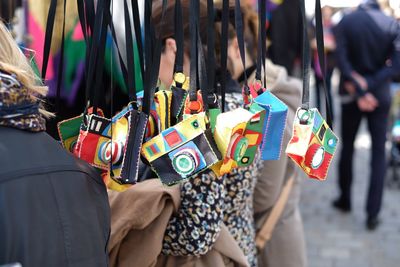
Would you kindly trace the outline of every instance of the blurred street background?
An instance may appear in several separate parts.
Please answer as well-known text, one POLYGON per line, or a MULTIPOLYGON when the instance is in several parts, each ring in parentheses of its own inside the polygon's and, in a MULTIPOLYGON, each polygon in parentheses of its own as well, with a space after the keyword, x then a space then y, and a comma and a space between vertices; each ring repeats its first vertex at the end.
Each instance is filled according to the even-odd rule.
MULTIPOLYGON (((369 176, 370 147, 371 143, 367 130, 365 120, 361 126, 356 140, 355 147, 353 198, 352 212, 344 214, 332 208, 332 201, 338 196, 337 181, 337 163, 339 158, 340 146, 335 157, 327 180, 323 182, 305 178, 302 187, 302 194, 300 206, 303 218, 308 254, 309 267, 400 267, 400 187, 389 183, 392 177, 390 166, 388 170, 382 210, 380 216, 383 223, 373 232, 367 230, 365 226, 365 205, 367 188, 369 176)), ((338 77, 337 72, 332 79, 335 104, 336 109, 335 132, 339 134, 341 130, 339 124, 341 117, 337 93, 338 77)), ((390 143, 386 146, 389 154, 390 143)))

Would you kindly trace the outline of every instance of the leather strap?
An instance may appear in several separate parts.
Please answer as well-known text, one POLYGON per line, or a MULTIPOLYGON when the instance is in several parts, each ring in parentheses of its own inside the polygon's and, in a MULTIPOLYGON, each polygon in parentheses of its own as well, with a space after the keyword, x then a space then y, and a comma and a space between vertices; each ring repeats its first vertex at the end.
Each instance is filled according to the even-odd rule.
POLYGON ((329 103, 328 98, 328 93, 326 83, 326 70, 325 59, 324 44, 323 27, 321 9, 321 5, 320 0, 316 0, 315 7, 316 30, 317 51, 318 55, 320 68, 322 73, 323 87, 325 95, 325 101, 327 116, 326 121, 330 128, 333 129, 332 120, 332 108, 329 103))
POLYGON ((51 0, 49 8, 47 20, 46 25, 46 30, 44 46, 43 61, 42 65, 42 69, 41 73, 43 82, 45 80, 48 64, 50 53, 51 44, 53 33, 55 19, 57 4, 57 0, 51 0))
MULTIPOLYGON (((44 49, 42 67, 42 81, 45 81, 50 53, 51 46, 56 13, 58 0, 51 0, 46 25, 46 31, 44 45, 44 49)), ((61 55, 58 67, 57 77, 56 94, 56 110, 58 111, 60 105, 59 104, 61 93, 61 87, 63 76, 64 55, 65 33, 66 8, 66 0, 63 0, 63 22, 62 27, 61 46, 60 51, 61 55)))
POLYGON ((221 66, 221 83, 220 90, 219 94, 221 95, 221 111, 224 112, 225 110, 225 96, 227 81, 227 57, 228 41, 229 19, 229 0, 223 0, 222 14, 221 31, 221 66))
MULTIPOLYGON (((302 108, 308 110, 310 107, 310 92, 310 74, 311 70, 310 45, 308 37, 307 20, 305 10, 305 0, 300 0, 300 6, 303 28, 303 47, 302 51, 303 57, 303 63, 302 67, 303 71, 303 85, 302 104, 302 108)), ((332 120, 332 110, 327 97, 327 91, 325 77, 325 56, 324 52, 323 29, 322 22, 321 7, 320 0, 316 0, 315 5, 316 32, 317 48, 318 56, 323 79, 323 86, 325 94, 325 99, 327 114, 326 122, 331 129, 333 129, 332 120)))
POLYGON ((256 80, 262 81, 263 78, 263 85, 265 88, 266 84, 266 74, 265 70, 266 50, 266 31, 265 27, 266 17, 266 1, 262 0, 258 0, 258 39, 257 53, 256 72, 256 80), (264 75, 262 75, 262 71, 264 68, 264 75))
POLYGON ((183 71, 184 46, 184 33, 183 22, 182 9, 181 0, 176 0, 175 3, 175 15, 174 13, 175 18, 174 22, 175 38, 177 50, 176 54, 174 71, 175 73, 179 72, 182 73, 183 71))
MULTIPOLYGON (((151 21, 151 12, 152 6, 151 1, 145 1, 145 35, 146 33, 145 40, 146 63, 145 76, 148 80, 145 79, 145 83, 143 103, 143 111, 148 115, 150 114, 151 100, 152 102, 157 85, 159 70, 161 54, 162 43, 159 36, 156 37, 154 31, 154 26, 151 21), (146 16, 150 16, 150 18, 146 18, 146 16)), ((164 27, 166 10, 167 6, 167 0, 162 0, 162 12, 159 32, 162 32, 164 27)))
POLYGON ((139 58, 140 62, 141 74, 143 80, 144 74, 144 54, 143 41, 141 28, 140 17, 139 9, 137 0, 133 0, 131 1, 132 7, 133 21, 135 33, 136 42, 138 49, 139 58))
POLYGON ((270 214, 258 233, 257 233, 255 241, 256 242, 256 246, 259 251, 263 249, 268 241, 270 240, 275 227, 284 210, 294 183, 296 171, 286 182, 280 194, 278 199, 272 209, 270 214))
POLYGON ((210 105, 214 104, 213 97, 215 90, 215 67, 216 63, 215 56, 215 24, 214 17, 215 19, 214 9, 214 5, 213 0, 207 0, 207 71, 208 91, 207 104, 210 105))
MULTIPOLYGON (((246 67, 245 48, 244 36, 243 29, 244 31, 242 13, 241 9, 240 0, 235 0, 235 25, 237 36, 238 43, 241 57, 243 67, 244 71, 246 67)), ((245 79, 244 80, 243 92, 242 92, 244 99, 244 103, 245 105, 249 104, 249 100, 250 92, 248 85, 248 78, 246 72, 244 72, 245 79)))
POLYGON ((303 83, 302 104, 302 108, 308 110, 309 108, 309 96, 310 76, 310 66, 311 62, 310 57, 310 45, 308 37, 307 26, 307 20, 305 10, 305 0, 300 0, 300 8, 302 20, 303 29, 303 33, 302 60, 303 83))

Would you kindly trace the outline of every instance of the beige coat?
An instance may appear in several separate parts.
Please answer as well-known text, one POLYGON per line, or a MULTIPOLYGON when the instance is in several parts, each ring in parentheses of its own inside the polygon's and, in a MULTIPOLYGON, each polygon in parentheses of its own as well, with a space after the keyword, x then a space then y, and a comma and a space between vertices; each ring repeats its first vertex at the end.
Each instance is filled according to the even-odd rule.
POLYGON ((212 250, 202 257, 181 257, 165 256, 161 255, 162 244, 164 233, 171 215, 178 210, 180 203, 180 191, 179 186, 167 187, 163 186, 157 178, 139 183, 123 193, 109 191, 109 198, 111 210, 111 234, 109 242, 109 246, 110 266, 148 267, 173 267, 177 266, 196 267, 204 267, 208 266, 219 267, 229 266, 230 267, 244 267, 249 265, 243 253, 225 226, 222 226, 220 234, 212 250))
MULTIPOLYGON (((300 80, 289 77, 285 69, 272 63, 270 60, 266 60, 267 80, 267 87, 280 99, 288 106, 288 116, 284 135, 281 158, 276 161, 265 161, 263 170, 257 182, 254 195, 254 211, 256 228, 260 229, 278 198, 285 182, 298 168, 285 154, 286 147, 292 134, 293 120, 297 109, 301 104, 301 91, 302 85, 300 80)), ((297 175, 294 185, 283 213, 277 224, 270 240, 265 247, 259 254, 258 263, 259 267, 301 267, 306 266, 306 260, 303 227, 298 207, 300 192, 300 179, 297 175)), ((254 80, 255 73, 249 80, 250 81, 254 80)))

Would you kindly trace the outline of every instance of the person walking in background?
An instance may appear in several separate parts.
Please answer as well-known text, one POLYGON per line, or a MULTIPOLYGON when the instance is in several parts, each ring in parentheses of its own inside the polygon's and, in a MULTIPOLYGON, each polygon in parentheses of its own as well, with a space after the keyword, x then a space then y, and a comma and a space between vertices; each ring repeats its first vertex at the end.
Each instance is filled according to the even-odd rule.
POLYGON ((385 15, 381 10, 376 0, 368 0, 362 4, 353 12, 345 16, 334 30, 337 44, 337 56, 338 66, 341 72, 340 87, 340 92, 342 96, 342 120, 341 124, 342 136, 342 147, 339 165, 339 179, 340 197, 333 202, 334 207, 344 212, 351 212, 351 186, 353 178, 352 167, 355 137, 362 118, 366 117, 368 121, 368 128, 371 135, 372 143, 371 171, 366 208, 367 216, 366 225, 369 230, 374 230, 380 222, 378 218, 381 207, 383 192, 383 187, 386 168, 385 147, 388 116, 391 101, 390 90, 390 79, 400 72, 400 26, 394 19, 385 15))
MULTIPOLYGON (((324 44, 325 50, 326 70, 325 75, 327 94, 328 103, 332 109, 332 120, 334 114, 333 110, 331 86, 331 80, 332 76, 336 63, 335 55, 336 43, 334 35, 332 30, 334 26, 332 19, 333 11, 332 7, 328 6, 324 6, 322 9, 323 29, 324 44)), ((313 32, 312 37, 311 46, 313 50, 313 65, 315 78, 316 96, 316 105, 319 110, 321 110, 321 92, 323 89, 323 73, 319 64, 316 39, 315 36, 315 19, 312 25, 313 32)))

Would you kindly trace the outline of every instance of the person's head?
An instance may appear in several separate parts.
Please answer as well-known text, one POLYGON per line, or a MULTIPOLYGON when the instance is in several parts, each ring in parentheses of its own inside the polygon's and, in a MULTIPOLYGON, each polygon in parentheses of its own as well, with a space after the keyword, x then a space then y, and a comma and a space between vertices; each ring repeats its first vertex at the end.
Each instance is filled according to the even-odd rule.
POLYGON ((328 21, 329 20, 330 20, 333 14, 333 8, 331 6, 325 5, 327 6, 322 7, 322 13, 323 19, 328 21))
MULTIPOLYGON (((251 6, 246 4, 242 4, 241 8, 242 12, 243 22, 243 33, 245 45, 246 61, 246 67, 253 65, 256 61, 257 55, 258 31, 258 17, 257 13, 253 10, 251 6)), ((232 76, 232 78, 236 80, 243 73, 244 69, 242 62, 238 41, 236 35, 236 31, 234 25, 230 24, 228 34, 228 69, 232 76)), ((220 25, 222 23, 218 23, 217 27, 217 31, 221 34, 220 25)))
MULTIPOLYGON (((0 69, 8 73, 11 73, 15 75, 17 80, 27 89, 33 101, 35 101, 39 98, 46 96, 48 89, 47 87, 42 85, 41 80, 34 72, 29 62, 14 40, 11 34, 6 27, 3 22, 0 21, 0 69)), ((49 117, 53 115, 46 111, 42 107, 38 110, 43 116, 49 117)))
MULTIPOLYGON (((175 17, 175 1, 168 1, 168 4, 166 8, 164 22, 161 24, 162 10, 162 0, 156 0, 153 4, 153 10, 152 15, 156 30, 159 34, 162 41, 162 50, 159 75, 160 79, 164 84, 169 85, 172 83, 175 59, 176 57, 177 47, 174 35, 175 35, 175 27, 174 23, 175 17)), ((189 75, 190 49, 190 39, 189 24, 190 10, 189 6, 190 0, 181 0, 182 5, 183 23, 182 27, 184 31, 184 73, 189 75)), ((200 33, 203 44, 205 40, 204 33, 206 32, 207 8, 205 0, 200 0, 200 8, 199 12, 200 24, 200 33)))

